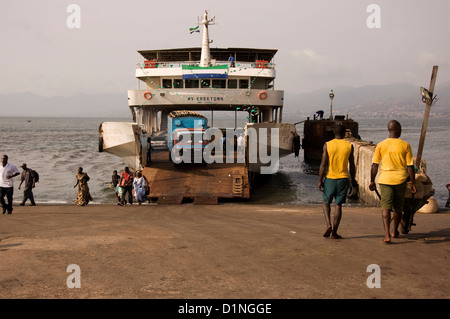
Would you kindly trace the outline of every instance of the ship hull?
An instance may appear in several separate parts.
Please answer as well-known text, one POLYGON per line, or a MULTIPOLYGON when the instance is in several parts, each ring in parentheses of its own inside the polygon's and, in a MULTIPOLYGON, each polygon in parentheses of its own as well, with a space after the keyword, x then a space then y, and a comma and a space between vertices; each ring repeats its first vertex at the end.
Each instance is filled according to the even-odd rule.
POLYGON ((307 120, 304 124, 304 137, 302 143, 302 147, 304 150, 304 161, 312 164, 321 162, 324 142, 325 143, 335 138, 334 129, 337 124, 342 124, 351 136, 357 138, 359 137, 358 128, 358 122, 354 121, 350 119, 346 120, 327 120, 307 120))
POLYGON ((142 167, 140 159, 140 153, 141 144, 138 137, 136 123, 126 122, 103 122, 99 128, 99 152, 106 152, 112 154, 121 158, 127 166, 134 170, 141 169, 142 167))

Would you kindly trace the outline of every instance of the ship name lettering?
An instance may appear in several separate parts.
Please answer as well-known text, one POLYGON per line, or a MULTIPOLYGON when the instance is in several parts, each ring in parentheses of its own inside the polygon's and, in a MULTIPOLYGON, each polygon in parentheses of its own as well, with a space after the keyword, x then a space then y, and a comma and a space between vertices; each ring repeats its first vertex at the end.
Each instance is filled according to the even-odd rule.
POLYGON ((223 97, 209 96, 199 96, 195 97, 187 97, 188 102, 189 101, 193 101, 195 100, 198 102, 211 102, 224 101, 224 99, 223 97))

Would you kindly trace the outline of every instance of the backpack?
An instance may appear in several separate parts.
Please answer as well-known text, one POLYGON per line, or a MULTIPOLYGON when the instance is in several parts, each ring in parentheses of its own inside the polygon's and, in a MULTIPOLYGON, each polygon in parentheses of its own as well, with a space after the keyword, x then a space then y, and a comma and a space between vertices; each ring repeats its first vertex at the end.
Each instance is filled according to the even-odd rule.
POLYGON ((30 169, 31 171, 31 175, 35 180, 35 182, 39 182, 39 175, 37 171, 30 169))

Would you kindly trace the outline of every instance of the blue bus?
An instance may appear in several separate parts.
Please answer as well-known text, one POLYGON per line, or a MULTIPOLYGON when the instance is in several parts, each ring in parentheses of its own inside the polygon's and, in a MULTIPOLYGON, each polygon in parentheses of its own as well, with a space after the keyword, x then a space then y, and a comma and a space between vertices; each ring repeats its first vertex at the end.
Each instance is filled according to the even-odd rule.
POLYGON ((182 161, 181 157, 188 158, 183 156, 188 151, 190 155, 189 160, 190 163, 194 162, 194 153, 201 154, 208 143, 208 141, 204 139, 204 133, 207 128, 207 120, 205 116, 195 111, 182 110, 180 111, 172 111, 168 116, 168 128, 167 143, 169 150, 169 159, 178 164, 182 161))

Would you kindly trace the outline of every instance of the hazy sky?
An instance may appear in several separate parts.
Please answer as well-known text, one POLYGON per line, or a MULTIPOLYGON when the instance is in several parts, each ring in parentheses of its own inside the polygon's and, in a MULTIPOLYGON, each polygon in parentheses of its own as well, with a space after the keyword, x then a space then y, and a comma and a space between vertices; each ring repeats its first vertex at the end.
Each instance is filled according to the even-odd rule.
POLYGON ((266 1, 240 0, 175 0, 169 1, 133 0, 69 0, 2 0, 0 7, 0 94, 31 92, 46 96, 107 93, 127 95, 126 90, 138 88, 134 75, 136 63, 141 59, 136 50, 193 47, 201 47, 201 34, 189 34, 189 28, 197 25, 197 19, 206 8, 216 19, 216 25, 210 27, 211 47, 239 47, 279 49, 275 61, 277 68, 276 88, 295 93, 305 92, 344 85, 357 86, 405 82, 428 87, 433 64, 439 65, 438 84, 450 81, 449 63, 450 51, 450 0, 419 0, 319 0, 313 1, 291 0, 266 1), (70 29, 66 23, 71 13, 65 12, 70 4, 78 4, 81 9, 81 28, 70 29), (371 3, 380 7, 380 28, 368 28, 366 19, 373 13, 366 10, 371 3))

